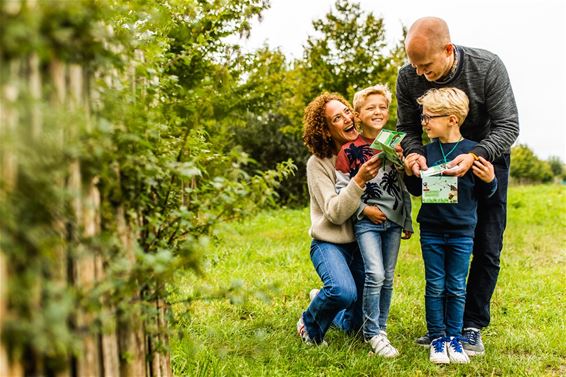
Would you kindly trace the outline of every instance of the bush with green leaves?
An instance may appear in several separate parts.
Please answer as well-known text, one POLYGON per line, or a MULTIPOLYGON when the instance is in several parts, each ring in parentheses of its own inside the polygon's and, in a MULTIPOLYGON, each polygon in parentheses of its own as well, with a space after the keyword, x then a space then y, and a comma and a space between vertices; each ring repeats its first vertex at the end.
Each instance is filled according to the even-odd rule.
POLYGON ((513 147, 511 151, 511 167, 510 176, 520 182, 529 183, 541 182, 546 183, 552 181, 553 174, 548 163, 539 159, 527 145, 520 144, 513 147))
POLYGON ((57 370, 68 356, 79 354, 81 336, 100 333, 116 326, 115 314, 127 319, 130 311, 140 309, 149 319, 156 314, 150 303, 158 297, 167 301, 170 281, 180 268, 198 269, 199 256, 205 252, 219 222, 241 219, 266 206, 275 206, 279 184, 296 171, 292 163, 282 160, 271 170, 259 166, 252 174, 246 167, 252 161, 239 145, 210 133, 216 127, 222 128, 243 113, 236 105, 223 109, 218 105, 225 102, 223 85, 237 86, 243 73, 235 67, 244 63, 237 47, 226 43, 225 37, 249 32, 250 20, 268 6, 265 0, 212 2, 192 1, 151 2, 114 0, 108 3, 95 1, 23 3, 19 6, 0 6, 0 87, 19 87, 18 100, 1 100, 20 114, 15 128, 1 128, 2 151, 0 164, 16 161, 17 174, 15 181, 3 173, 0 178, 0 248, 6 257, 10 279, 8 290, 8 315, 3 325, 3 340, 15 356, 24 352, 44 361, 48 370, 57 370), (49 68, 55 62, 80 65, 87 84, 86 105, 76 107, 55 103, 49 68), (84 196, 72 184, 71 165, 79 165, 83 190, 93 183, 100 194, 100 232, 87 235, 74 204, 84 196), (88 288, 74 284, 76 277, 75 262, 94 257, 102 259, 105 275, 88 288), (31 55, 37 56, 43 81, 41 98, 34 100, 28 91, 27 65, 31 55), (121 239, 118 213, 123 213, 134 241, 132 258, 121 239), (41 134, 34 137, 30 117, 38 108, 42 126, 41 134), (78 327, 75 318, 79 312, 93 316, 89 328, 78 327), (14 74, 14 63, 23 67, 14 74))

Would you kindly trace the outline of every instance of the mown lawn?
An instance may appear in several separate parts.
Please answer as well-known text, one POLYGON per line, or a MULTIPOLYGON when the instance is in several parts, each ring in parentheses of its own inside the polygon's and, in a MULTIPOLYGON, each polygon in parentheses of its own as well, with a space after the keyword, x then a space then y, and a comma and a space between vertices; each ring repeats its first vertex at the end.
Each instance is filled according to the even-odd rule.
MULTIPOLYGON (((202 277, 190 272, 180 272, 177 286, 179 303, 174 305, 176 337, 172 341, 172 361, 175 374, 181 376, 417 376, 434 375, 467 376, 557 376, 566 375, 566 201, 566 186, 549 186, 519 186, 510 188, 508 223, 502 257, 500 278, 492 302, 492 324, 482 333, 487 350, 485 356, 473 358, 471 364, 439 366, 429 363, 427 351, 414 344, 414 339, 426 331, 424 316, 424 275, 418 240, 418 231, 410 241, 403 241, 396 271, 395 288, 388 328, 389 338, 402 354, 392 361, 368 356, 369 346, 356 338, 349 337, 331 328, 327 336, 329 347, 310 347, 302 344, 295 332, 296 321, 308 303, 308 292, 320 282, 309 259, 308 209, 267 211, 244 223, 228 224, 219 232, 218 240, 202 260, 202 277)), ((419 204, 415 202, 414 216, 419 204)))

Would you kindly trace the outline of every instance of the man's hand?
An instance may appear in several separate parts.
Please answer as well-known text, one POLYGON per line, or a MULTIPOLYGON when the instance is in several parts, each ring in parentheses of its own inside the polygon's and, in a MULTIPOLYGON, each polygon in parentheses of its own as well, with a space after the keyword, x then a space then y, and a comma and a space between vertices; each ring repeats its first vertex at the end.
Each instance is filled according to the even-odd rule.
POLYGON ((425 170, 429 168, 426 163, 426 159, 424 156, 417 153, 411 153, 407 156, 406 156, 404 161, 405 169, 406 174, 410 176, 413 175, 420 177, 420 170, 425 170))
POLYGON ((467 153, 465 154, 461 154, 457 156, 451 161, 447 165, 449 169, 442 172, 443 175, 460 177, 464 176, 473 164, 475 159, 473 154, 467 153))
POLYGON ((472 168, 473 174, 480 178, 483 181, 487 183, 492 182, 495 177, 494 169, 493 165, 482 157, 479 157, 478 160, 474 161, 472 168))
POLYGON ((387 217, 385 215, 378 207, 370 206, 369 205, 364 208, 363 213, 364 217, 365 216, 371 221, 376 224, 380 224, 386 221, 387 217))
POLYGON ((403 235, 401 237, 401 239, 407 240, 405 239, 410 239, 413 233, 413 232, 407 230, 403 230, 403 235))

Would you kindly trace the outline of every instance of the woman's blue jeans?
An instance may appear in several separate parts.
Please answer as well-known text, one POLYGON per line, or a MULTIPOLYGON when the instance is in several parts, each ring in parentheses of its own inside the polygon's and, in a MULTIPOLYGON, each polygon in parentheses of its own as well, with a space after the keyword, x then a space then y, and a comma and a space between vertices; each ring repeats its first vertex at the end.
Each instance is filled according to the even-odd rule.
POLYGON ((364 270, 363 261, 356 243, 338 244, 314 240, 311 244, 310 256, 314 266, 323 283, 323 287, 312 301, 303 314, 303 320, 309 337, 316 343, 321 343, 331 324, 347 332, 355 332, 361 328, 362 318, 361 300, 357 299, 362 296, 364 280, 364 270))
POLYGON ((402 227, 388 220, 380 224, 376 224, 364 218, 354 224, 354 230, 363 260, 365 269, 365 279, 363 295, 363 336, 367 340, 379 334, 380 330, 386 331, 386 324, 391 303, 393 288, 394 272, 399 251, 402 227))
POLYGON ((442 336, 457 336, 461 335, 466 294, 466 277, 468 272, 469 262, 473 247, 473 237, 421 231, 420 239, 425 269, 426 286, 425 291, 425 304, 427 327, 429 335, 432 339, 442 336))

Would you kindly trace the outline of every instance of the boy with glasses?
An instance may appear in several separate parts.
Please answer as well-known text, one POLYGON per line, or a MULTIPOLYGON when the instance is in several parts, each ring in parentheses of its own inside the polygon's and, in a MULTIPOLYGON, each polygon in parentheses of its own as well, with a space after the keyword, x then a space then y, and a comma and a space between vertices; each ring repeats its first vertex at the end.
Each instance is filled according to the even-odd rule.
POLYGON ((478 143, 463 138, 460 132, 460 127, 469 112, 469 100, 464 92, 456 88, 441 88, 429 90, 416 101, 422 106, 421 123, 424 131, 433 142, 425 146, 423 151, 428 169, 420 172, 419 178, 413 174, 412 166, 420 155, 416 153, 409 154, 405 159, 405 182, 410 193, 416 196, 423 195, 423 202, 416 220, 420 225, 420 240, 425 269, 426 286, 425 291, 425 304, 428 335, 431 339, 430 348, 430 361, 434 363, 468 363, 469 359, 462 346, 462 332, 464 308, 466 293, 466 278, 474 240, 474 233, 477 221, 477 203, 479 197, 488 197, 494 194, 497 188, 493 165, 483 158, 471 152, 478 143), (471 170, 461 177, 447 177, 442 175, 449 170, 446 164, 459 154, 469 154, 474 160, 471 170), (431 186, 439 187, 436 197, 431 194, 431 186), (432 199, 424 200, 426 194, 432 199), (443 185, 448 186, 443 194, 443 185))

